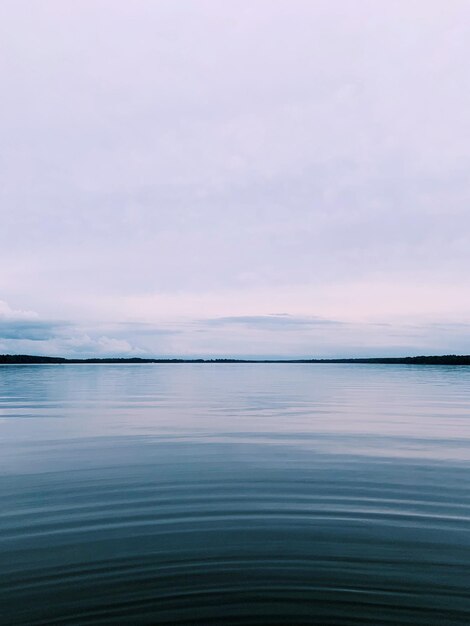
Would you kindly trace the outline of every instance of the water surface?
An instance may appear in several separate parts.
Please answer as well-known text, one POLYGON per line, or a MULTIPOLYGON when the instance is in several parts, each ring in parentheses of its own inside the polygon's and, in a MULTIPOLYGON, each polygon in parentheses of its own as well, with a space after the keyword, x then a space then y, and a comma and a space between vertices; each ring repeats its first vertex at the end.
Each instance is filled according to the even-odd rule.
POLYGON ((437 366, 258 364, 78 365, 0 366, 0 624, 209 624, 430 625, 470 624, 470 368, 437 366))

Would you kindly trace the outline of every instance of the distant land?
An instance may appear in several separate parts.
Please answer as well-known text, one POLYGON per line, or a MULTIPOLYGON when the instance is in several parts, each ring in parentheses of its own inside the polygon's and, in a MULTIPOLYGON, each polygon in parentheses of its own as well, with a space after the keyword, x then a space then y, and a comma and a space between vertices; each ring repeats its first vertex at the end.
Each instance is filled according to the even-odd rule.
POLYGON ((178 358, 88 358, 84 359, 26 355, 0 355, 0 364, 138 364, 153 363, 158 364, 175 363, 293 363, 332 364, 336 363, 353 364, 385 364, 426 365, 470 365, 470 355, 413 356, 403 357, 344 358, 326 359, 253 359, 219 358, 204 359, 178 358))

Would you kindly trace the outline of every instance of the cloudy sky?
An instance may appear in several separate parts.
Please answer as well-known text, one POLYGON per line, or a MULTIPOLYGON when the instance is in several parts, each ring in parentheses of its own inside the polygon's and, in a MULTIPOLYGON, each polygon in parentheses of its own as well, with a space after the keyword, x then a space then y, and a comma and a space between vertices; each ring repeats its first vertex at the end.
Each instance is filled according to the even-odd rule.
POLYGON ((466 0, 111 0, 1 0, 0 13, 0 353, 75 355, 216 355, 331 356, 470 353, 470 5, 466 0))

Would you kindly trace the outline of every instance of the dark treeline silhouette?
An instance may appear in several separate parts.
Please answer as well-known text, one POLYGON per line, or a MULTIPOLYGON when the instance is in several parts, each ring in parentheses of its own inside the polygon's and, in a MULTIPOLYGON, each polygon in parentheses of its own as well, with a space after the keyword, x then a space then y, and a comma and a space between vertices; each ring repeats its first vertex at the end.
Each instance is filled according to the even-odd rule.
POLYGON ((413 356, 409 357, 384 357, 362 358, 320 359, 246 359, 224 358, 203 359, 177 358, 88 358, 84 359, 40 356, 26 355, 0 355, 0 364, 101 364, 178 363, 308 363, 380 364, 431 365, 470 365, 470 355, 413 356))

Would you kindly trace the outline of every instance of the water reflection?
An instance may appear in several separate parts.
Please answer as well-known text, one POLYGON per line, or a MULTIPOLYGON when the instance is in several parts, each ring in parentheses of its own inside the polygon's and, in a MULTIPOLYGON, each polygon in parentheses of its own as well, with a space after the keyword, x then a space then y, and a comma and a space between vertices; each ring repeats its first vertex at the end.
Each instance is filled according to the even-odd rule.
POLYGON ((469 624, 470 512, 470 368, 274 364, 264 365, 11 366, 0 368, 0 495, 1 624, 448 624, 469 624))

